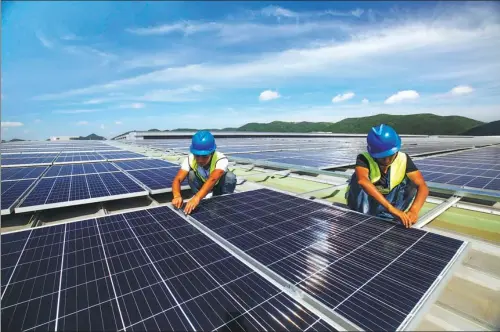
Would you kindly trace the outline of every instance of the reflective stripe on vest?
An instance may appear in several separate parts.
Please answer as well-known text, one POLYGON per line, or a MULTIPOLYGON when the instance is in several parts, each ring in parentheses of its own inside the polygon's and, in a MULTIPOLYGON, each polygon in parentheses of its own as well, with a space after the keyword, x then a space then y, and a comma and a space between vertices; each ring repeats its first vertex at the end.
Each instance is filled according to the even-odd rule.
MULTIPOLYGON (((205 179, 203 178, 198 171, 198 165, 196 159, 193 155, 193 158, 190 162, 190 166, 193 170, 195 174, 199 179, 201 181, 204 183, 209 178, 205 179)), ((208 176, 215 170, 216 166, 216 164, 219 160, 225 158, 218 158, 220 157, 217 151, 213 153, 212 157, 209 170, 209 174, 208 176)), ((219 183, 220 179, 215 183, 215 185, 219 183)))
MULTIPOLYGON (((383 194, 387 194, 391 191, 403 181, 406 175, 407 157, 406 153, 399 152, 396 158, 390 166, 389 188, 376 188, 383 194)), ((367 159, 369 166, 369 175, 370 181, 374 184, 381 179, 381 172, 379 166, 375 160, 370 156, 368 152, 363 153, 363 155, 367 159)))

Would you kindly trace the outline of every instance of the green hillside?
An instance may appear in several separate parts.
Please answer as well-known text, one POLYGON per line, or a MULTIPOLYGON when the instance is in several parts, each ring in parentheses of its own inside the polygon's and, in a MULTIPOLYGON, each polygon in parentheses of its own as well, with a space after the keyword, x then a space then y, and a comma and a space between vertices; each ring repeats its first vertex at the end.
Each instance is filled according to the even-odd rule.
POLYGON ((81 136, 80 136, 77 138, 71 138, 71 140, 106 140, 106 138, 93 133, 85 137, 81 136))
POLYGON ((322 132, 345 133, 367 133, 372 126, 383 123, 393 126, 400 134, 457 135, 484 123, 483 122, 460 116, 440 116, 432 114, 423 114, 401 115, 378 114, 373 116, 357 118, 348 118, 336 123, 318 122, 287 122, 275 121, 267 124, 261 123, 249 123, 237 129, 239 131, 272 132, 322 132))
POLYGON ((493 136, 500 135, 500 119, 499 121, 495 121, 477 126, 464 132, 463 135, 480 136, 493 136))

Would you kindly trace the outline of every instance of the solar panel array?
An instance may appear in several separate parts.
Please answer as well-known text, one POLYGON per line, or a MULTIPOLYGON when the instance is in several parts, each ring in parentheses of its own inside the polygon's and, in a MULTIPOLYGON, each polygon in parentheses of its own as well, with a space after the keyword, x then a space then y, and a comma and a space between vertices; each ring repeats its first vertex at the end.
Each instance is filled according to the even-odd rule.
POLYGON ((193 218, 263 265, 331 310, 339 314, 363 329, 370 330, 396 330, 401 328, 415 312, 422 299, 430 292, 446 271, 450 262, 464 247, 464 242, 417 229, 408 229, 379 219, 269 190, 263 189, 212 198, 202 202, 198 211, 193 214, 193 218))
MULTIPOLYGON (((155 159, 151 159, 147 160, 139 160, 115 162, 115 164, 128 174, 146 186, 151 194, 157 194, 171 191, 172 183, 179 170, 180 166, 166 161, 155 159)), ((187 187, 187 181, 185 180, 181 183, 181 187, 187 187)))
MULTIPOLYGON (((139 159, 111 162, 94 162, 34 167, 2 167, 2 215, 8 214, 12 212, 20 213, 113 200, 169 192, 174 178, 178 171, 179 165, 156 159, 139 159)), ((186 179, 182 184, 183 188, 188 188, 186 179)))
MULTIPOLYGON (((340 167, 354 164, 357 154, 366 151, 366 138, 352 138, 339 137, 337 138, 216 138, 217 144, 219 150, 227 155, 233 160, 249 159, 257 162, 276 163, 324 169, 340 167)), ((427 137, 423 138, 409 137, 403 137, 403 151, 413 156, 430 153, 446 151, 500 143, 498 138, 481 137, 467 138, 443 138, 427 137)), ((125 141, 130 144, 150 147, 177 152, 189 153, 190 139, 151 139, 139 141, 125 141)))
POLYGON ((2 234, 1 252, 2 264, 1 298, 2 329, 12 331, 33 329, 58 330, 309 330, 315 331, 334 330, 330 323, 337 313, 346 320, 368 330, 395 329, 407 322, 425 296, 437 283, 466 244, 460 241, 414 229, 408 229, 337 208, 266 190, 259 190, 204 200, 193 217, 265 266, 259 269, 242 256, 236 256, 192 225, 168 207, 160 207, 77 222, 2 234), (302 297, 287 293, 290 283, 310 295, 316 303, 306 305, 302 297), (282 283, 268 279, 269 273, 275 273, 287 280, 282 283))
POLYGON ((235 258, 168 208, 162 207, 142 211, 2 235, 2 330, 15 331, 34 329, 55 330, 210 330, 218 329, 239 330, 271 330, 292 329, 318 331, 333 330, 320 318, 235 258))
POLYGON ((477 149, 440 156, 424 158, 414 162, 423 174, 426 181, 459 187, 464 189, 468 188, 497 191, 500 191, 500 147, 484 147, 486 148, 477 149))
POLYGON ((52 177, 43 176, 40 180, 15 209, 17 213, 43 210, 52 208, 69 206, 120 199, 147 195, 148 193, 144 188, 125 174, 121 172, 101 172, 94 174, 71 175, 52 177))

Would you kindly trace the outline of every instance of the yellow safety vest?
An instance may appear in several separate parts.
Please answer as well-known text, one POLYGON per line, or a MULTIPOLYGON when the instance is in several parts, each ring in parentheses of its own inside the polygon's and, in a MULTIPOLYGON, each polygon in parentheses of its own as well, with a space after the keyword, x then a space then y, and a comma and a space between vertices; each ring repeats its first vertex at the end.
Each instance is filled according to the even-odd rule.
MULTIPOLYGON (((403 181, 406 175, 407 157, 406 153, 399 152, 396 158, 390 166, 389 188, 385 188, 377 187, 378 191, 383 194, 387 194, 391 191, 403 181)), ((381 179, 381 172, 379 166, 376 161, 372 158, 368 152, 362 154, 367 160, 369 164, 369 175, 370 181, 374 184, 381 179)))
MULTIPOLYGON (((220 160, 226 158, 225 156, 221 158, 218 152, 216 150, 212 156, 212 157, 209 170, 209 174, 210 174, 214 171, 216 167, 216 163, 220 160)), ((192 159, 189 163, 191 168, 194 172, 195 174, 203 183, 207 180, 203 178, 198 171, 198 165, 196 159, 193 155, 192 159)), ((220 180, 220 179, 215 183, 218 184, 220 180)))

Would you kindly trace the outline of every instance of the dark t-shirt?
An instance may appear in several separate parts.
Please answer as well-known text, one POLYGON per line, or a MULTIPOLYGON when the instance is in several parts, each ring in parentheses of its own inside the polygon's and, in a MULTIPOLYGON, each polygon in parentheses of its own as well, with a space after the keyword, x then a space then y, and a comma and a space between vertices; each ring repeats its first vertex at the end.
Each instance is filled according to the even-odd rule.
MULTIPOLYGON (((388 171, 384 174, 381 170, 381 176, 379 180, 373 185, 377 186, 380 186, 384 188, 388 188, 389 183, 388 178, 390 170, 390 165, 388 171)), ((365 157, 364 155, 360 154, 357 156, 356 163, 356 167, 361 167, 368 168, 369 170, 369 165, 368 161, 365 157)), ((407 157, 406 174, 412 172, 417 171, 418 169, 408 154, 407 157)))

